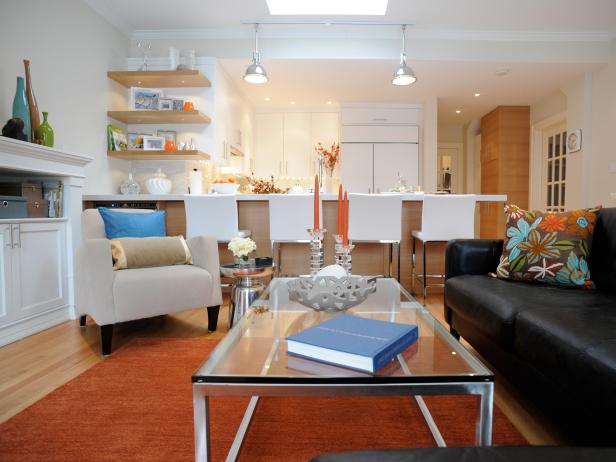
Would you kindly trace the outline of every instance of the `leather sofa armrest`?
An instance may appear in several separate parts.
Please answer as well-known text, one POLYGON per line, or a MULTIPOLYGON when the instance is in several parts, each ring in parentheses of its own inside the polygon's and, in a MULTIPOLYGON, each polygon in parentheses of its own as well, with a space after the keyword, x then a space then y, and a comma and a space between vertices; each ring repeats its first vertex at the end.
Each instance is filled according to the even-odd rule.
POLYGON ((218 243, 214 237, 201 235, 202 236, 196 236, 188 240, 187 244, 190 250, 193 260, 193 264, 208 271, 212 279, 212 288, 210 300, 208 306, 214 306, 222 304, 222 296, 220 276, 220 267, 218 247, 218 243))
POLYGON ((495 272, 498 265, 503 248, 503 240, 471 239, 461 239, 449 241, 446 247, 445 258, 445 271, 446 279, 457 276, 467 274, 487 274, 491 272, 495 272))

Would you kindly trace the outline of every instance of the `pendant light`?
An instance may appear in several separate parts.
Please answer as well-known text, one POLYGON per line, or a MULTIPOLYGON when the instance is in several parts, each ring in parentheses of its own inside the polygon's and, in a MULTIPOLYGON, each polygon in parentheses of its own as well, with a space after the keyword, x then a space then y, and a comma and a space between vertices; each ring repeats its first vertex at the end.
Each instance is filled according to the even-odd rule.
POLYGON ((259 24, 255 24, 255 50, 253 54, 252 62, 247 68, 243 78, 246 82, 256 84, 266 83, 268 79, 266 72, 260 62, 260 55, 258 47, 258 30, 259 24))
POLYGON ((413 84, 417 79, 412 69, 408 66, 406 62, 405 43, 405 33, 406 25, 402 25, 402 49, 400 57, 400 63, 394 73, 392 80, 392 84, 402 86, 413 84))

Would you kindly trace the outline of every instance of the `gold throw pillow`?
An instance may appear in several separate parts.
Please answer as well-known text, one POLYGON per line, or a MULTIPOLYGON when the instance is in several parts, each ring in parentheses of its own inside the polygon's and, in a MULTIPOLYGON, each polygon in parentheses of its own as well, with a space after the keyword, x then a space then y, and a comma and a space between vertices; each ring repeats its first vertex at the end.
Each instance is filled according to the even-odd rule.
POLYGON ((191 254, 185 241, 182 236, 177 236, 173 237, 155 237, 133 238, 118 238, 110 240, 113 262, 113 269, 115 270, 176 265, 191 264, 193 263, 191 254))

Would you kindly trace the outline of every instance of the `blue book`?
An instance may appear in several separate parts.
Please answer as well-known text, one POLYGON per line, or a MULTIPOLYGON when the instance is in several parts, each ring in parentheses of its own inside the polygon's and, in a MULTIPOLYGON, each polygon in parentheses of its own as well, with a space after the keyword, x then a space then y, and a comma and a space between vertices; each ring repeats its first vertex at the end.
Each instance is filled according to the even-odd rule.
POLYGON ((418 336, 418 326, 411 324, 402 324, 347 315, 340 315, 288 337, 288 353, 326 363, 346 367, 357 370, 373 373, 385 365, 417 340, 418 336))

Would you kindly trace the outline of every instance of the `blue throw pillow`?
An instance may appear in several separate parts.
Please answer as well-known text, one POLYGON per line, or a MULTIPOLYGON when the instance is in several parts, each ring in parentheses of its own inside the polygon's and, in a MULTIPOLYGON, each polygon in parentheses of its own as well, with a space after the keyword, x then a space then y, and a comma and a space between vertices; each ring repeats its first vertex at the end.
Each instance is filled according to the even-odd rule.
POLYGON ((156 211, 144 213, 135 213, 114 211, 100 206, 98 210, 103 220, 107 239, 130 237, 162 237, 166 236, 165 215, 165 211, 156 211))

